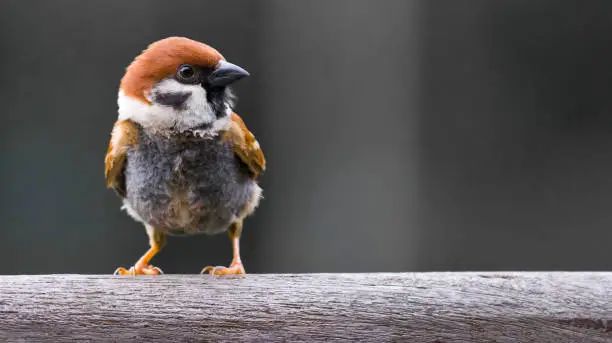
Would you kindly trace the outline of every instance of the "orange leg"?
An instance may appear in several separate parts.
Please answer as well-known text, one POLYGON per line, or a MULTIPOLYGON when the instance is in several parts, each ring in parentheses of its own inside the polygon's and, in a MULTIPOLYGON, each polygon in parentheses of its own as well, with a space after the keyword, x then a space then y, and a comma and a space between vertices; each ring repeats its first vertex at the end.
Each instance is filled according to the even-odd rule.
POLYGON ((116 269, 114 273, 116 275, 156 275, 163 274, 160 268, 149 265, 150 260, 161 250, 165 243, 165 235, 149 226, 146 226, 146 230, 150 241, 150 248, 129 270, 122 267, 116 269))
POLYGON ((208 266, 206 267, 200 272, 203 273, 209 272, 212 275, 222 275, 241 274, 245 274, 245 270, 243 265, 241 261, 239 247, 239 242, 242 229, 242 221, 234 223, 230 226, 229 230, 229 234, 232 241, 233 253, 233 257, 231 265, 229 267, 217 266, 218 267, 208 266))

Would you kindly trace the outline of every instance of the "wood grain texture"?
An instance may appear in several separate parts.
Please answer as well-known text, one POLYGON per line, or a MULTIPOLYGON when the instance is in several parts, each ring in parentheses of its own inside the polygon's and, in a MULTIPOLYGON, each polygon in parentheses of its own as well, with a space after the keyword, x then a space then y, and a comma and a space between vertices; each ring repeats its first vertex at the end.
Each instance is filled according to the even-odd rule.
POLYGON ((48 342, 84 341, 125 342, 154 342, 260 341, 265 342, 292 341, 439 342, 573 342, 612 342, 612 273, 444 273, 253 275, 226 277, 214 277, 207 275, 172 275, 132 277, 69 275, 0 276, 0 342, 48 342))

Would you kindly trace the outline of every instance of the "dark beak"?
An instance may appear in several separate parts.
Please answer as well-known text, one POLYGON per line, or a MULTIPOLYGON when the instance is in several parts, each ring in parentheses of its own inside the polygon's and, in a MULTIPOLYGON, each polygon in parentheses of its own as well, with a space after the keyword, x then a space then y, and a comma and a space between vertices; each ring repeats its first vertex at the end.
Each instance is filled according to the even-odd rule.
POLYGON ((208 78, 208 82, 211 87, 223 87, 233 83, 244 77, 249 76, 248 72, 242 68, 238 66, 228 62, 224 60, 221 60, 213 71, 208 78))

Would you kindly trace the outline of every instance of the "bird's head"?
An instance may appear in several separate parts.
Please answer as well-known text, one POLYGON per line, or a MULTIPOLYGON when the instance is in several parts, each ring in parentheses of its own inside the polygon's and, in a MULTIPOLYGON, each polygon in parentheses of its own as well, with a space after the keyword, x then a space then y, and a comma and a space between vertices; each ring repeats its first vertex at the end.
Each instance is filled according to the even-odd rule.
POLYGON ((249 75, 244 69, 226 61, 218 51, 207 45, 184 37, 169 37, 150 44, 127 68, 121 82, 118 98, 119 120, 130 119, 147 128, 162 130, 190 131, 213 134, 225 128, 229 125, 234 98, 229 87, 233 82, 249 75))

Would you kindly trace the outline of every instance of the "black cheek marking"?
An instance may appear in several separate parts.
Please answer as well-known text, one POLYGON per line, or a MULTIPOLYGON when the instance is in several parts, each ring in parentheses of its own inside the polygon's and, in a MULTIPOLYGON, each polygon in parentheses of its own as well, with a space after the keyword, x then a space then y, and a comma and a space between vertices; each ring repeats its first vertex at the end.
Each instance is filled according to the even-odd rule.
POLYGON ((166 106, 170 106, 174 108, 181 108, 184 103, 191 95, 191 92, 175 92, 173 93, 155 93, 154 98, 155 102, 166 106))

